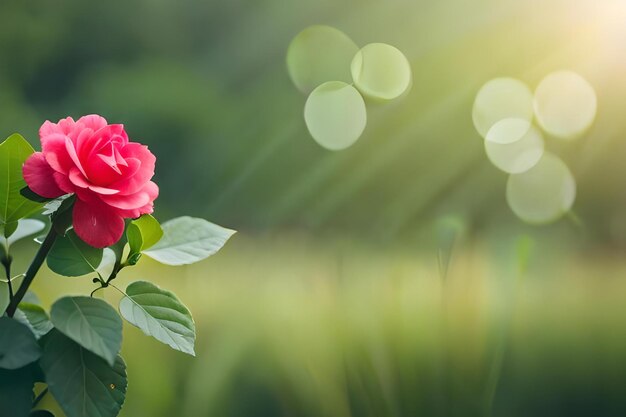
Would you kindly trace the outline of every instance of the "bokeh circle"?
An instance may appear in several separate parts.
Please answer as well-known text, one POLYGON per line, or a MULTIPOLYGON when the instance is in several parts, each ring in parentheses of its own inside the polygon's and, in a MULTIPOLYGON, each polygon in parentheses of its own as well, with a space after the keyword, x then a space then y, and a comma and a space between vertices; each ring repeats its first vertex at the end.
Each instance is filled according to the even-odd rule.
POLYGON ((507 202, 514 213, 525 222, 536 224, 544 224, 557 220, 572 208, 576 195, 576 182, 570 170, 562 160, 553 154, 546 152, 535 166, 523 173, 510 175, 507 183, 506 194, 507 202))
POLYGON ((350 64, 359 47, 344 33, 332 27, 320 25, 315 25, 305 29, 295 36, 288 48, 287 55, 287 66, 290 77, 297 88, 301 91, 308 94, 318 86, 327 81, 338 81, 351 82, 350 64))
POLYGON ((491 80, 482 86, 476 96, 473 106, 472 115, 474 126, 481 136, 485 138, 488 132, 498 121, 509 118, 515 118, 532 121, 533 115, 533 95, 529 88, 521 81, 513 78, 504 77, 491 80))
POLYGON ((351 71, 354 84, 363 94, 371 98, 381 100, 391 100, 399 97, 407 91, 411 85, 412 81, 411 66, 405 55, 398 49, 390 45, 382 43, 371 43, 362 48, 355 54, 351 64, 351 71))
POLYGON ((332 150, 339 150, 347 148, 357 141, 363 132, 367 122, 366 108, 363 98, 353 86, 340 81, 331 81, 321 85, 311 92, 305 104, 304 116, 307 127, 312 137, 323 147, 332 150))

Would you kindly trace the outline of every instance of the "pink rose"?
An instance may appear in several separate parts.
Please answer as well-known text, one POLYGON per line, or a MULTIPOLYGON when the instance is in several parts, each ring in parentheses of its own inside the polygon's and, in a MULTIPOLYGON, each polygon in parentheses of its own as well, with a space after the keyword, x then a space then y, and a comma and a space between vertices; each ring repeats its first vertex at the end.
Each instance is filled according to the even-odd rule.
POLYGON ((151 179, 154 173, 156 159, 146 146, 130 141, 121 124, 108 124, 105 119, 97 115, 87 115, 75 122, 71 117, 61 120, 56 124, 46 121, 39 130, 42 151, 30 155, 23 167, 23 176, 30 189, 42 197, 54 198, 71 193, 76 193, 76 201, 73 210, 73 226, 77 236, 93 247, 105 247, 117 243, 124 231, 124 218, 136 218, 144 214, 153 212, 153 202, 158 196, 158 187, 151 179))

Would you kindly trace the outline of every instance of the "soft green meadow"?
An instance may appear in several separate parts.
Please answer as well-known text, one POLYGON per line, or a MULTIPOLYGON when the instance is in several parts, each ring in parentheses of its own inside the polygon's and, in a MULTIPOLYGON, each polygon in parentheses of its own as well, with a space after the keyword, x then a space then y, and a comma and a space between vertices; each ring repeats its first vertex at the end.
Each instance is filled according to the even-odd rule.
MULTIPOLYGON (((487 241, 462 241, 454 246, 445 278, 440 271, 436 248, 372 245, 341 238, 313 240, 303 235, 283 236, 236 236, 220 254, 196 266, 172 269, 144 259, 132 274, 135 278, 151 280, 175 292, 192 309, 198 330, 197 357, 192 358, 161 345, 131 326, 125 326, 124 354, 131 383, 122 416, 372 416, 484 416, 622 415, 624 403, 620 389, 626 370, 626 308, 623 303, 626 268, 617 255, 589 254, 582 261, 577 250, 567 250, 549 263, 532 241, 511 239, 495 248, 487 241)), ((94 286, 86 279, 67 279, 46 273, 38 277, 35 289, 46 304, 64 291, 84 293, 94 286)), ((111 288, 99 293, 114 304, 121 297, 111 288)), ((117 285, 124 287, 128 281, 122 272, 117 285)))

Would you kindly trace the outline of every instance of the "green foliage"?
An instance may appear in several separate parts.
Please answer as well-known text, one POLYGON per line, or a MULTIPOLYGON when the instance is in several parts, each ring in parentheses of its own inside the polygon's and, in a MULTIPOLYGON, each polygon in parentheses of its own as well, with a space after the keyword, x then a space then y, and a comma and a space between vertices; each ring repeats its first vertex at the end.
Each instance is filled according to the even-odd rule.
POLYGON ((0 317, 0 368, 4 369, 13 370, 21 368, 39 359, 41 352, 34 335, 26 326, 8 317, 0 317))
POLYGON ((33 389, 38 375, 37 367, 33 364, 14 370, 9 370, 0 368, 0 417, 28 417, 32 406, 33 389))
POLYGON ((17 227, 15 231, 7 238, 7 242, 8 246, 9 246, 22 239, 40 232, 45 229, 46 224, 42 221, 34 219, 20 219, 17 223, 17 227))
POLYGON ((109 248, 104 248, 103 253, 102 260, 96 270, 101 280, 105 280, 109 278, 113 273, 115 269, 116 265, 117 259, 115 251, 109 248))
POLYGON ((87 350, 55 329, 43 339, 43 355, 40 362, 43 371, 50 391, 68 417, 115 417, 119 412, 125 400, 127 384, 126 365, 120 356, 116 356, 111 366, 105 360, 87 350))
POLYGON ((21 302, 14 316, 15 320, 19 321, 29 327, 37 339, 41 338, 51 330, 53 326, 45 310, 38 305, 24 302, 21 302))
POLYGON ((4 312, 6 309, 10 302, 10 298, 8 282, 0 281, 0 311, 4 312))
POLYGON ((37 194, 33 191, 27 186, 25 186, 20 190, 20 194, 25 198, 33 202, 42 203, 47 203, 55 200, 53 199, 43 197, 37 194))
MULTIPOLYGON (((23 300, 11 314, 13 302, 6 282, 0 282, 0 306, 12 316, 0 318, 0 376, 16 380, 10 391, 17 401, 3 409, 10 410, 12 416, 28 416, 33 405, 33 384, 36 379, 45 382, 58 403, 68 417, 115 417, 124 403, 127 382, 124 363, 119 356, 122 343, 122 318, 105 300, 84 296, 62 297, 53 304, 49 318, 34 294, 26 292, 13 296, 23 300), (21 372, 26 365, 33 363, 38 359, 43 373, 21 372)), ((125 238, 111 248, 97 249, 86 244, 70 229, 66 234, 64 227, 59 228, 59 223, 65 223, 73 203, 72 199, 63 199, 54 207, 47 207, 52 219, 52 226, 23 281, 33 278, 31 268, 37 268, 45 258, 51 270, 65 276, 77 276, 95 272, 99 276, 93 280, 102 288, 107 288, 122 268, 135 264, 129 260, 134 254, 137 261, 143 251, 155 249, 152 256, 171 264, 190 263, 204 258, 216 252, 234 232, 200 219, 184 217, 168 222, 163 232, 156 219, 148 215, 129 223, 127 233, 129 248, 127 261, 123 261, 125 238), (168 238, 165 244, 159 247, 162 234, 168 238)), ((190 312, 174 294, 144 280, 130 284, 119 305, 120 313, 128 322, 141 329, 144 333, 177 350, 194 356, 195 325, 190 312)), ((5 240, 4 256, 8 256, 9 245, 21 238, 40 232, 46 224, 37 220, 21 219, 11 237, 5 240)), ((31 415, 50 416, 49 412, 37 409, 31 415)), ((5 400, 0 393, 0 407, 5 400)))
MULTIPOLYGON (((45 223, 39 220, 31 219, 21 219, 16 222, 11 223, 5 226, 11 226, 11 232, 8 237, 4 235, 0 237, 0 256, 6 258, 8 254, 11 245, 16 242, 26 237, 37 233, 41 231, 45 228, 45 223)), ((7 232, 8 229, 5 227, 4 231, 7 232)))
POLYGON ((61 197, 46 205, 46 211, 43 213, 49 213, 51 218, 53 227, 60 236, 65 236, 67 232, 72 226, 72 215, 75 196, 74 195, 67 197, 61 197), (58 205, 53 203, 58 202, 58 205))
MULTIPOLYGON (((105 300, 92 297, 95 291, 114 286, 110 283, 123 268, 135 265, 146 250, 157 260, 173 265, 190 263, 203 259, 219 250, 234 232, 203 220, 186 217, 172 220, 163 231, 157 220, 148 214, 127 222, 126 234, 113 246, 102 249, 89 246, 78 237, 72 228, 72 214, 75 194, 54 199, 44 199, 33 193, 25 184, 21 171, 24 160, 35 151, 20 135, 13 135, 0 145, 0 260, 5 277, 0 279, 0 411, 0 417, 49 417, 53 414, 45 410, 33 410, 49 390, 67 417, 116 417, 125 401, 127 382, 125 365, 120 355, 123 323, 119 313, 105 300), (92 281, 98 286, 90 296, 64 296, 53 303, 49 316, 28 289, 44 261, 54 273, 70 277, 92 274, 92 281), (11 246, 19 240, 42 232, 47 224, 40 220, 24 218, 43 209, 42 215, 50 215, 50 228, 43 239, 38 238, 39 249, 25 273, 14 275, 11 246), (47 387, 35 399, 34 382, 46 383, 47 387), (168 237, 162 244, 162 236, 168 237)), ((194 355, 195 327, 191 314, 175 295, 147 282, 135 282, 129 286, 120 303, 120 311, 127 320, 147 334, 181 352, 194 355)))
POLYGON ((105 359, 112 366, 121 348, 122 338, 122 322, 116 311, 106 302, 100 299, 89 297, 79 296, 77 297, 64 297, 56 301, 51 308, 51 320, 56 329, 86 349, 105 359))
MULTIPOLYGON (((31 201, 22 196, 20 191, 26 184, 22 176, 22 166, 26 160, 34 151, 31 145, 19 134, 13 134, 0 144, 0 225, 5 228, 16 228, 18 224, 11 224, 38 211, 41 207, 40 203, 31 201)), ((5 236, 11 234, 5 232, 5 236)))
POLYGON ((17 228, 18 224, 18 222, 12 221, 14 222, 7 223, 2 225, 2 235, 6 238, 7 238, 13 234, 17 228))
POLYGON ((160 288, 150 282, 138 281, 129 285, 126 290, 126 297, 122 298, 119 307, 121 315, 129 322, 139 328, 146 334, 175 349, 195 356, 194 348, 195 338, 195 325, 190 312, 178 299, 175 294, 160 288))
POLYGON ((142 251, 155 245, 163 236, 163 231, 158 221, 153 216, 146 214, 132 221, 128 226, 126 230, 126 235, 130 249, 129 258, 129 263, 134 264, 138 261, 138 256, 142 251))
POLYGON ((54 416, 50 411, 44 410, 36 410, 32 412, 29 417, 54 417, 54 416))
POLYGON ((103 250, 92 247, 81 240, 73 230, 68 232, 65 237, 58 237, 51 250, 47 258, 47 265, 53 271, 63 276, 74 277, 84 275, 96 271, 102 260, 103 254, 103 250))
POLYGON ((235 232, 199 218, 184 216, 162 223, 163 236, 155 245, 148 249, 143 251, 144 254, 166 265, 181 265, 194 263, 202 260, 216 253, 235 232))
POLYGON ((126 234, 123 234, 119 241, 115 244, 109 247, 114 253, 117 260, 121 260, 123 258, 124 250, 127 244, 127 241, 126 234))

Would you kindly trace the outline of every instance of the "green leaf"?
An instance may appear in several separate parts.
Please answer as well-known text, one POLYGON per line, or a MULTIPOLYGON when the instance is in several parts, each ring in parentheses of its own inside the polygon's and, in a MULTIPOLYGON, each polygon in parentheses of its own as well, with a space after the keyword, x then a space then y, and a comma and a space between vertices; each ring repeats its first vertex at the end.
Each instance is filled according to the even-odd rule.
POLYGON ((116 254, 112 249, 108 248, 103 248, 103 255, 102 260, 98 267, 96 271, 102 279, 106 280, 110 277, 113 272, 115 266, 116 258, 116 254))
POLYGON ((70 199, 73 195, 68 194, 49 201, 44 205, 44 211, 41 213, 44 215, 51 215, 57 212, 61 207, 66 200, 70 199))
POLYGON ((123 234, 119 241, 117 242, 113 245, 109 247, 115 254, 117 260, 122 261, 124 255, 124 251, 127 243, 127 239, 126 234, 123 234))
POLYGON ((38 297, 33 291, 29 290, 28 290, 24 296, 22 300, 22 302, 31 304, 40 305, 41 303, 40 299, 38 297))
POLYGON ((29 416, 30 417, 54 417, 54 414, 47 410, 35 410, 34 412, 33 410, 29 416))
POLYGON ((14 317, 15 320, 19 321, 29 327, 37 339, 41 338, 51 330, 53 326, 45 310, 41 307, 32 303, 21 302, 16 311, 14 317))
POLYGON ((58 237, 55 242, 47 258, 47 264, 50 269, 58 274, 71 277, 84 275, 96 271, 102 260, 103 254, 103 250, 91 246, 82 241, 72 229, 63 237, 58 237))
POLYGON ((131 265, 136 265, 141 257, 142 254, 140 253, 135 253, 133 254, 129 254, 128 259, 128 264, 131 265))
POLYGON ((31 201, 39 203, 46 203, 53 200, 54 199, 43 197, 33 191, 27 186, 24 187, 20 189, 20 194, 25 198, 31 201))
POLYGON ((35 383, 37 380, 37 365, 33 363, 25 367, 15 370, 0 369, 0 417, 28 417, 31 411, 33 399, 33 391, 35 383))
POLYGON ((7 238, 7 242, 9 246, 22 239, 40 232, 45 229, 46 224, 42 221, 34 219, 20 219, 17 223, 17 227, 13 234, 12 234, 7 238))
POLYGON ((129 322, 139 328, 146 334, 175 349, 191 355, 195 355, 194 351, 195 335, 195 327, 193 319, 189 311, 178 299, 173 293, 162 289, 151 283, 143 281, 139 281, 130 284, 126 290, 127 296, 120 301, 119 309, 123 317, 129 322))
POLYGON ((121 348, 122 338, 122 321, 115 309, 103 300, 84 296, 64 297, 56 301, 51 308, 51 320, 55 328, 86 349, 107 360, 112 365, 121 348))
POLYGON ((0 224, 7 224, 28 216, 36 212, 42 207, 41 203, 30 201, 23 196, 19 191, 27 185, 22 176, 22 166, 26 160, 34 151, 31 145, 19 134, 13 134, 0 144, 0 224))
POLYGON ((11 318, 7 317, 0 317, 0 368, 14 370, 25 366, 39 359, 41 352, 34 335, 26 326, 11 318))
POLYGON ((7 308, 10 303, 10 297, 8 283, 3 281, 0 281, 0 314, 3 314, 7 308))
POLYGON ((163 236, 152 248, 143 251, 144 254, 166 265, 180 265, 189 264, 200 261, 216 253, 235 232, 209 222, 203 219, 185 216, 170 220, 162 224, 163 236))
POLYGON ((146 214, 130 222, 126 231, 127 238, 130 248, 130 256, 137 254, 155 245, 163 236, 163 231, 158 221, 153 216, 146 214))
POLYGON ((73 224, 73 219, 72 215, 73 211, 73 207, 75 202, 75 195, 70 195, 69 197, 62 200, 60 205, 51 215, 52 225, 58 234, 62 236, 65 236, 67 232, 73 224))
POLYGON ((9 238, 16 230, 18 226, 18 222, 13 222, 3 224, 1 225, 2 231, 2 233, 5 238, 9 238))
POLYGON ((117 416, 125 400, 127 385, 126 366, 121 357, 117 355, 112 366, 98 356, 86 350, 54 328, 44 339, 43 353, 40 364, 45 374, 49 390, 68 417, 113 417, 117 416))

